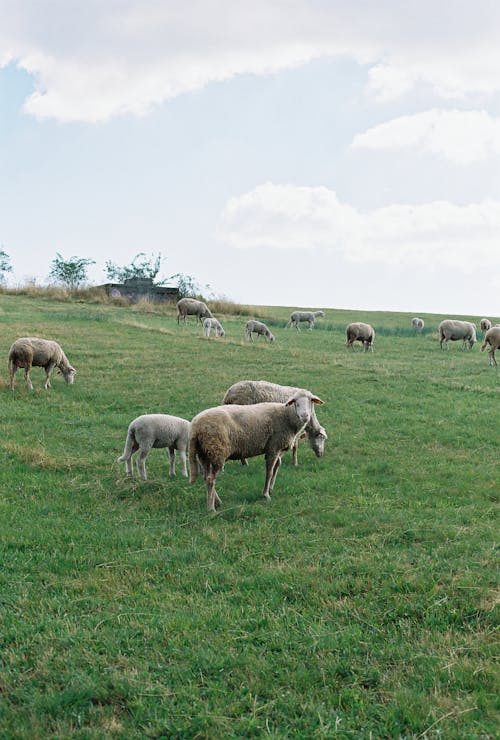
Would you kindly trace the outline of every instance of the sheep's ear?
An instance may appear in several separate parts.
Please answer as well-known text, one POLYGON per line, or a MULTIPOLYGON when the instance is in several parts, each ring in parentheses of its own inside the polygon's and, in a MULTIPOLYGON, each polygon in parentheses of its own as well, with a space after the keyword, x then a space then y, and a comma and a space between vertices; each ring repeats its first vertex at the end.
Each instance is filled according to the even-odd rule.
POLYGON ((299 438, 302 439, 306 439, 308 435, 306 433, 302 433, 299 438))
POLYGON ((319 397, 315 396, 313 396, 311 400, 312 400, 313 403, 318 404, 323 404, 323 402, 319 397))

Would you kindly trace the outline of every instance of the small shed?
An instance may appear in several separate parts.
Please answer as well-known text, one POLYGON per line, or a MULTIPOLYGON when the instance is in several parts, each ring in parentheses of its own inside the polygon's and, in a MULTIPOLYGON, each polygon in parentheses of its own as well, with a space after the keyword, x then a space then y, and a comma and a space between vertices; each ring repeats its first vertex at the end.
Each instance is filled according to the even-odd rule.
POLYGON ((136 302, 141 299, 147 299, 154 302, 165 302, 163 301, 177 302, 180 298, 180 294, 178 288, 155 285, 151 278, 131 278, 124 280, 123 284, 113 283, 107 283, 101 286, 106 292, 108 296, 119 298, 124 298, 132 302, 136 302))

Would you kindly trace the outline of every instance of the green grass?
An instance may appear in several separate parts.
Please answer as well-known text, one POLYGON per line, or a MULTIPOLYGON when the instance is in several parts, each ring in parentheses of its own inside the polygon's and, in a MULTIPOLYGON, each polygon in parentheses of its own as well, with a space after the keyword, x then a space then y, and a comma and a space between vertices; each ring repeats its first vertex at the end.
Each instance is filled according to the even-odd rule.
POLYGON ((0 295, 1 352, 6 360, 10 344, 17 336, 38 335, 58 339, 78 372, 72 388, 54 374, 52 390, 43 391, 43 370, 32 370, 35 392, 29 393, 19 372, 14 393, 9 392, 6 361, 1 379, 0 496, 0 724, 2 737, 305 738, 403 737, 494 738, 498 730, 495 675, 495 608, 499 597, 495 547, 500 433, 499 374, 477 348, 461 353, 457 342, 441 353, 436 332, 441 317, 426 315, 426 333, 416 337, 409 329, 410 315, 328 310, 313 332, 286 330, 287 308, 258 307, 259 314, 274 328, 276 344, 243 342, 245 316, 225 317, 226 340, 205 340, 193 323, 178 328, 173 312, 141 313, 128 308, 5 294, 0 295), (168 479, 168 454, 153 450, 148 459, 149 481, 128 480, 116 459, 122 451, 128 423, 140 413, 163 412, 191 418, 201 409, 220 403, 227 386, 244 377, 311 387, 326 403, 316 411, 329 436, 323 460, 316 459, 307 446, 300 446, 298 469, 285 457, 270 505, 261 500, 264 472, 263 458, 252 459, 248 469, 229 462, 217 485, 224 506, 216 517, 208 516, 203 481, 190 487, 181 476, 168 479), (369 320, 377 330, 374 354, 345 351, 345 325, 351 320, 369 320))

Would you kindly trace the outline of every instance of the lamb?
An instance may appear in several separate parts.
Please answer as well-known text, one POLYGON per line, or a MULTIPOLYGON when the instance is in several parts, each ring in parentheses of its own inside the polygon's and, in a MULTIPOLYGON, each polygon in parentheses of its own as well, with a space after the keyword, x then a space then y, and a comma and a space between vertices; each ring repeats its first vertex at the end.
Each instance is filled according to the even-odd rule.
POLYGON ((177 304, 177 323, 180 324, 180 318, 182 317, 185 324, 187 315, 196 315, 196 323, 201 322, 201 318, 214 318, 210 310, 204 302, 191 298, 186 298, 186 297, 179 300, 177 304))
POLYGON ((179 451, 182 467, 182 476, 188 477, 186 459, 190 428, 190 422, 182 418, 164 414, 145 414, 134 419, 129 425, 123 454, 118 458, 117 462, 125 462, 127 476, 131 477, 133 472, 132 455, 138 451, 137 464, 139 475, 143 480, 147 480, 145 461, 151 449, 168 447, 170 460, 170 478, 175 477, 175 451, 179 451))
POLYGON ((297 331, 301 331, 300 330, 299 322, 309 322, 309 330, 312 330, 314 326, 316 317, 324 317, 324 311, 320 310, 313 312, 299 311, 295 311, 291 314, 290 319, 284 328, 288 328, 294 325, 297 331))
POLYGON ((246 323, 245 334, 246 339, 253 342, 252 333, 264 336, 269 339, 270 344, 275 341, 275 337, 264 323, 254 320, 250 320, 246 323))
POLYGON ((464 340, 461 349, 465 349, 467 344, 471 350, 476 340, 476 325, 470 322, 458 320, 448 320, 450 319, 441 321, 439 328, 440 346, 442 350, 444 341, 446 345, 446 349, 449 349, 448 345, 448 341, 464 340))
POLYGON ((61 375, 62 374, 67 384, 73 384, 76 371, 69 361, 61 347, 56 341, 33 337, 24 337, 16 340, 12 345, 9 351, 8 363, 10 378, 10 389, 14 391, 14 376, 19 368, 24 368, 26 382, 30 390, 33 391, 33 386, 30 377, 31 366, 41 367, 45 369, 46 380, 44 385, 45 389, 51 387, 50 376, 55 366, 61 375))
POLYGON ((489 356, 489 364, 492 366, 497 366, 497 362, 495 356, 495 351, 500 348, 500 325, 495 325, 497 326, 492 327, 486 332, 483 343, 481 347, 481 352, 484 351, 488 344, 490 345, 489 356))
POLYGON ((375 329, 369 324, 361 322, 355 322, 350 324, 346 328, 346 335, 347 339, 346 344, 347 349, 352 348, 355 341, 361 341, 365 351, 371 350, 373 353, 373 347, 375 335, 375 329))
POLYGON ((203 411, 192 419, 189 444, 190 484, 197 480, 199 460, 206 483, 208 511, 214 512, 216 505, 220 505, 221 501, 215 489, 215 481, 226 460, 231 459, 239 460, 265 454, 266 475, 263 493, 264 498, 269 501, 281 461, 281 455, 291 447, 296 437, 310 420, 313 403, 322 403, 321 399, 306 390, 301 390, 288 399, 286 403, 261 403, 253 405, 223 405, 203 411))
MULTIPOLYGON (((226 392, 223 399, 223 404, 236 404, 243 405, 267 402, 285 402, 297 392, 304 390, 300 388, 280 385, 265 381, 242 380, 232 385, 226 392)), ((311 413, 311 417, 304 430, 310 445, 317 457, 322 457, 324 453, 324 447, 327 434, 325 430, 319 423, 313 405, 311 413)), ((292 443, 292 458, 294 467, 298 465, 297 451, 298 445, 298 438, 292 443)), ((247 463, 243 458, 242 463, 247 463)))
POLYGON ((416 317, 412 319, 412 326, 414 330, 419 331, 421 332, 423 329, 425 324, 423 319, 419 318, 420 317, 416 317))
POLYGON ((482 318, 480 322, 480 327, 481 331, 487 331, 491 328, 492 328, 491 322, 490 320, 486 318, 482 318))
POLYGON ((216 337, 221 337, 225 336, 225 332, 222 326, 219 321, 215 318, 205 318, 203 321, 203 335, 209 338, 210 334, 212 328, 216 337))

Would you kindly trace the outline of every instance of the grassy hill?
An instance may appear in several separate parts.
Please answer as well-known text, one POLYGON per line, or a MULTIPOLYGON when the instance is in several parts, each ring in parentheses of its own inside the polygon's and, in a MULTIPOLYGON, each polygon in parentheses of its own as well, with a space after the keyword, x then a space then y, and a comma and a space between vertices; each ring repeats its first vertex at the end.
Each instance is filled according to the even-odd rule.
POLYGON ((424 335, 413 335, 408 314, 327 310, 314 331, 284 330, 289 308, 255 308, 276 334, 275 344, 243 342, 245 315, 223 315, 226 339, 204 339, 193 321, 179 328, 172 309, 143 311, 121 306, 54 300, 5 293, 0 295, 0 352, 6 360, 1 378, 0 595, 0 725, 3 737, 342 737, 495 737, 498 727, 495 710, 494 631, 498 590, 495 551, 500 436, 499 375, 478 348, 462 353, 457 342, 441 353, 437 339, 438 316, 427 315, 424 335), (218 516, 208 516, 203 480, 192 487, 180 476, 168 479, 168 453, 153 449, 148 459, 149 481, 130 480, 116 459, 122 452, 128 423, 140 413, 163 412, 191 418, 200 410, 220 403, 227 386, 244 377, 309 387, 326 402, 316 411, 329 436, 324 458, 319 459, 302 443, 296 470, 285 456, 270 505, 263 502, 264 461, 255 457, 247 469, 230 462, 217 483, 223 506, 218 516), (12 340, 30 334, 59 340, 78 373, 73 387, 54 374, 51 391, 43 391, 43 370, 32 369, 34 392, 30 394, 19 371, 14 394, 8 389, 7 354, 12 340), (375 353, 345 352, 345 324, 352 320, 367 320, 376 327, 375 353))

